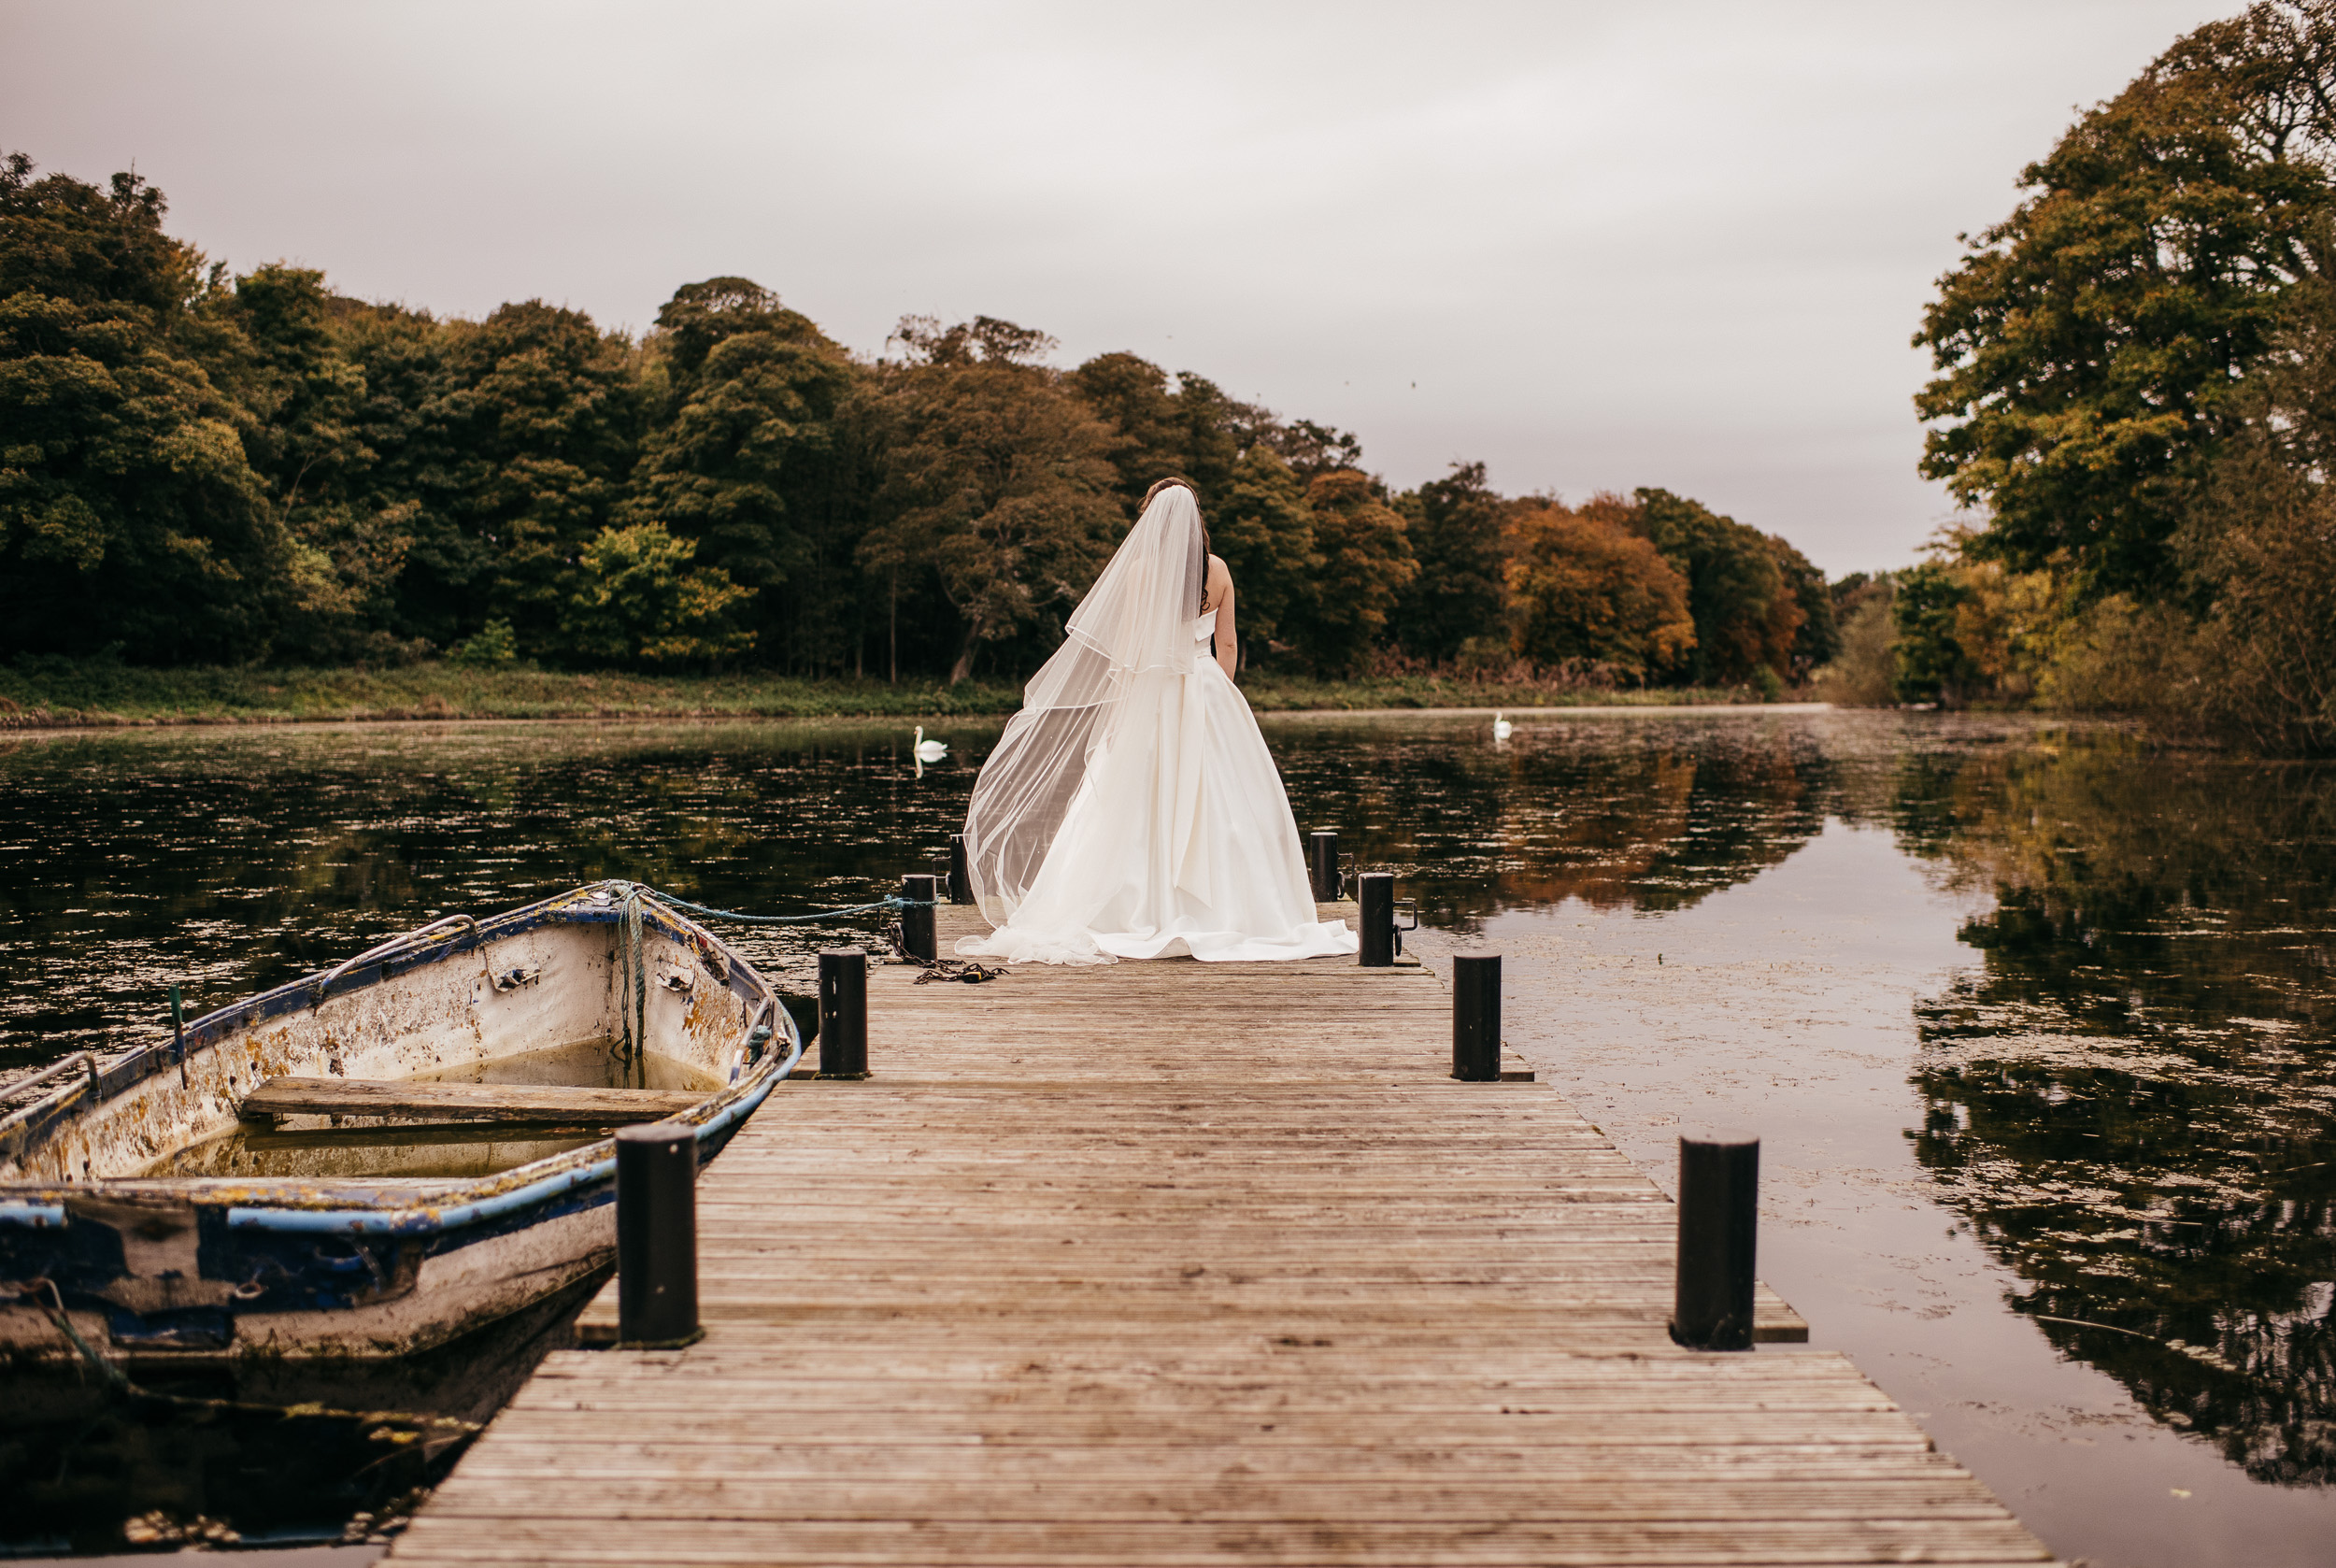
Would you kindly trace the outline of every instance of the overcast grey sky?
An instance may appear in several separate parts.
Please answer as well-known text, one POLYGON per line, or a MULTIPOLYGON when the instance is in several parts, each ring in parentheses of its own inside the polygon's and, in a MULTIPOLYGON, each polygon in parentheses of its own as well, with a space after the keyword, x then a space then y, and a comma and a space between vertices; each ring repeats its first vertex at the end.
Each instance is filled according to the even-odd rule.
POLYGON ((1957 239, 2009 212, 2018 167, 2047 150, 2076 107, 2112 94, 2183 31, 2240 7, 2164 0, 1868 0, 1848 4, 192 4, 0 0, 0 146, 92 181, 132 163, 169 194, 172 229, 240 270, 280 257, 322 268, 341 291, 466 316, 534 295, 638 329, 678 283, 734 272, 764 282, 856 351, 876 353, 902 313, 1002 316, 1059 336, 1061 363, 1127 349, 1279 409, 1356 431, 1371 468, 1405 486, 1474 457, 1505 492, 1667 486, 1792 540, 1830 572, 1907 563, 1950 505, 1913 472, 1921 439, 1908 403, 1926 368, 1907 341, 1957 239))

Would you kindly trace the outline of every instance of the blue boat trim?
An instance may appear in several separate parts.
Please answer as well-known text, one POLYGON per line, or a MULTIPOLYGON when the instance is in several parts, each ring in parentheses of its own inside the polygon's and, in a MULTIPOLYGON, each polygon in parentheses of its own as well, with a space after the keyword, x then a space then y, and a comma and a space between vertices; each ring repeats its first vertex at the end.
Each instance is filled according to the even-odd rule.
POLYGON ((63 1227, 66 1221, 66 1214, 63 1205, 16 1202, 0 1202, 0 1224, 37 1228, 63 1227))

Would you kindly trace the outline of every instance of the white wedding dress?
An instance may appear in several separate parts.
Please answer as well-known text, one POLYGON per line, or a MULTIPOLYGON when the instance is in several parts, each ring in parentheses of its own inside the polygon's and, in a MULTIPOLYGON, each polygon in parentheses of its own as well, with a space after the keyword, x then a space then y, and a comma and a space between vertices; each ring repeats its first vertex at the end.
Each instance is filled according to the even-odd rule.
POLYGON ((1091 963, 1184 956, 1213 962, 1288 960, 1356 952, 1359 939, 1342 921, 1318 921, 1297 831, 1279 776, 1245 698, 1209 652, 1216 613, 1195 616, 1205 558, 1197 506, 1189 490, 1171 488, 1157 497, 1071 619, 1065 644, 1027 687, 1024 703, 977 779, 965 831, 975 893, 996 930, 958 942, 959 954, 1016 962, 1091 963))

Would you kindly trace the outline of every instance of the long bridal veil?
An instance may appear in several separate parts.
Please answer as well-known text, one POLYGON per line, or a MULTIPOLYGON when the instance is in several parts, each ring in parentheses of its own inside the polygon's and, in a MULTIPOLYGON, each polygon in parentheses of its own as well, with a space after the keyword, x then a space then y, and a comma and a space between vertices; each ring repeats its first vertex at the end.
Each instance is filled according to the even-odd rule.
POLYGON ((995 930, 959 940, 958 952, 1020 962, 1083 963, 1180 956, 1213 962, 1279 961, 1354 951, 1356 939, 1340 922, 1318 920, 1283 782, 1247 704, 1209 651, 1219 610, 1200 611, 1206 548, 1196 502, 1189 489, 1171 487, 1155 497, 1069 621, 1064 644, 1038 673, 974 788, 965 834, 974 892, 995 930))
POLYGON ((1156 496, 1067 622, 1065 641, 1026 685, 1024 704, 982 767, 971 799, 964 833, 971 881, 982 912, 994 925, 1005 925, 1033 885, 1095 760, 1108 751, 1117 737, 1140 677, 1152 673, 1189 676, 1207 650, 1189 633, 1202 597, 1206 562, 1198 506, 1190 491, 1174 485, 1156 496))

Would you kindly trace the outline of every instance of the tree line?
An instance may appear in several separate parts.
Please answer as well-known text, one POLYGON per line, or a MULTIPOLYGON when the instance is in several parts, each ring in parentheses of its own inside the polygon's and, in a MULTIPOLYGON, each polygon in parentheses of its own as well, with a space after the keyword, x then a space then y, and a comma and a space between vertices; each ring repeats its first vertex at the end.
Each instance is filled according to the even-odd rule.
POLYGON ((97 188, 12 155, 0 175, 0 655, 120 658, 150 664, 535 660, 556 667, 764 667, 806 676, 1018 677, 1041 661, 1157 477, 1188 475, 1242 592, 1245 659, 1330 677, 1392 666, 1625 684, 1795 684, 1834 653, 1833 606, 1823 577, 1791 545, 1659 489, 1586 501, 1497 494, 1478 463, 1402 492, 1367 473, 1353 435, 1232 398, 1206 378, 1113 352, 1059 370, 1045 334, 999 320, 904 319, 881 357, 854 356, 755 281, 721 277, 678 288, 638 338, 534 299, 469 321, 337 294, 320 271, 278 263, 237 275, 165 232, 163 192, 132 174, 97 188))
POLYGON ((1973 510, 1914 571, 1849 585, 1836 688, 1873 699, 2015 702, 2143 711, 2237 734, 2271 750, 2336 751, 2336 0, 2268 0, 2182 36, 2115 98, 2087 113, 2020 178, 2025 196, 2005 221, 1972 237, 1915 338, 1937 369, 1916 406, 1930 428, 1922 466, 1973 510))

